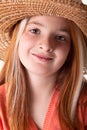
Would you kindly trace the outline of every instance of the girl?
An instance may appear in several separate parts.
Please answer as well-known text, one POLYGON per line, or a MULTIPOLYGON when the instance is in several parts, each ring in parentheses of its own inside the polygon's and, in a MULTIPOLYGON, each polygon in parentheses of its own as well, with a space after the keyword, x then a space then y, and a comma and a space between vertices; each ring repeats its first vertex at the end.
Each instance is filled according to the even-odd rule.
POLYGON ((87 42, 87 14, 87 7, 80 2, 82 1, 78 0, 74 1, 75 0, 47 0, 49 1, 43 0, 24 0, 10 1, 0 1, 0 56, 5 62, 4 66, 0 74, 0 130, 87 130, 87 83, 83 77, 83 67, 86 67, 87 63, 87 42))

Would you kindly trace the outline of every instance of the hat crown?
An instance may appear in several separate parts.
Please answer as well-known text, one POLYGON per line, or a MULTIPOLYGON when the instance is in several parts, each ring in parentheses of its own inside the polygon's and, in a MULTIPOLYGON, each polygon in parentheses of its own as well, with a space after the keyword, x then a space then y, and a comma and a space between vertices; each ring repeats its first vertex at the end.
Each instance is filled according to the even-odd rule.
MULTIPOLYGON (((51 1, 55 2, 68 3, 74 3, 72 2, 76 3, 80 3, 81 5, 82 1, 80 0, 48 0, 51 1)), ((27 2, 31 0, 29 0, 1 0, 0 2, 27 2)), ((43 1, 45 0, 41 0, 43 1)))
MULTIPOLYGON (((55 4, 57 4, 57 2, 60 3, 69 5, 73 6, 77 6, 78 8, 79 5, 82 6, 84 5, 82 1, 83 0, 48 0, 49 3, 52 2, 55 4)), ((34 3, 38 2, 36 3, 41 2, 45 2, 43 1, 47 2, 47 0, 0 0, 0 2, 7 3, 30 3, 28 2, 32 3, 36 2, 34 3)))
POLYGON ((50 0, 55 2, 59 1, 57 2, 65 2, 63 1, 68 2, 80 2, 81 4, 81 0, 50 0))
POLYGON ((51 2, 58 3, 56 2, 69 5, 74 6, 78 6, 76 7, 81 6, 86 6, 85 8, 87 8, 87 3, 87 1, 85 0, 49 0, 49 2, 51 2))

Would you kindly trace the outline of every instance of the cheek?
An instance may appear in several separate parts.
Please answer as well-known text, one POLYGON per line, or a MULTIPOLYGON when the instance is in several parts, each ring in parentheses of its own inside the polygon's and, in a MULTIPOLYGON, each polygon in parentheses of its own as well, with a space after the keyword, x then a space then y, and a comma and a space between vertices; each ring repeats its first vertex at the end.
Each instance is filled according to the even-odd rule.
POLYGON ((63 52, 65 56, 66 59, 68 55, 70 50, 70 46, 69 46, 65 48, 64 48, 63 52))
POLYGON ((57 50, 56 53, 57 51, 57 55, 59 55, 63 57, 64 59, 68 56, 70 49, 70 45, 65 46, 64 44, 64 46, 60 46, 57 50))
POLYGON ((25 35, 22 35, 21 39, 20 37, 19 46, 19 52, 22 52, 24 55, 26 53, 34 46, 31 38, 29 38, 25 35))
POLYGON ((66 46, 68 47, 63 47, 57 50, 56 53, 57 61, 56 61, 59 66, 60 64, 60 67, 64 64, 66 60, 70 50, 70 46, 66 46))

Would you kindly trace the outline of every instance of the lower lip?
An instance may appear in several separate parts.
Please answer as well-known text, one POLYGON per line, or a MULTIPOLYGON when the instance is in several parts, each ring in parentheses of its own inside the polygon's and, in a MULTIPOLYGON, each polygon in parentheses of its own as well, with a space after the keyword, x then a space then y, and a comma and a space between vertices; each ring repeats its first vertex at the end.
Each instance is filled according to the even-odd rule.
POLYGON ((50 58, 46 58, 33 54, 32 54, 34 57, 43 62, 49 62, 53 60, 50 58))

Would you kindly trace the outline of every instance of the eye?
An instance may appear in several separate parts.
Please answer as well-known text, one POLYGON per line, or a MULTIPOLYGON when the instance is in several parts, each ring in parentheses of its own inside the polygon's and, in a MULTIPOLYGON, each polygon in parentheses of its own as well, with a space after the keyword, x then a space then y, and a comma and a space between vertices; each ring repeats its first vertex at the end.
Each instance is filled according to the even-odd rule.
POLYGON ((40 30, 36 28, 29 30, 30 32, 36 34, 40 34, 40 30))
POLYGON ((54 38, 58 41, 66 41, 66 36, 60 35, 58 35, 54 38))

